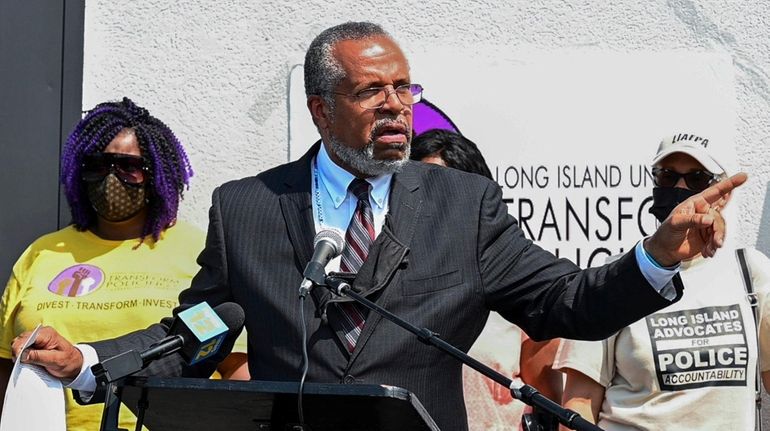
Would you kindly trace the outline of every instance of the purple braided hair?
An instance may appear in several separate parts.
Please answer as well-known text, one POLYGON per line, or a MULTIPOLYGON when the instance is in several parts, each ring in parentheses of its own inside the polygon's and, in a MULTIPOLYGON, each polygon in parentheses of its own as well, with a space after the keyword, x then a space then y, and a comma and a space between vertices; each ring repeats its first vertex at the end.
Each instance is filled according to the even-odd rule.
POLYGON ((189 188, 189 180, 193 173, 189 160, 180 142, 167 125, 151 115, 145 108, 138 106, 125 96, 121 102, 113 102, 101 103, 86 113, 85 117, 77 124, 67 139, 63 150, 61 164, 61 180, 72 215, 72 222, 78 230, 85 230, 96 222, 97 217, 88 198, 85 185, 81 178, 81 169, 84 156, 102 151, 123 129, 133 129, 143 158, 150 174, 145 186, 148 199, 148 216, 143 230, 142 239, 150 235, 157 242, 162 231, 175 223, 179 203, 185 189, 189 188))

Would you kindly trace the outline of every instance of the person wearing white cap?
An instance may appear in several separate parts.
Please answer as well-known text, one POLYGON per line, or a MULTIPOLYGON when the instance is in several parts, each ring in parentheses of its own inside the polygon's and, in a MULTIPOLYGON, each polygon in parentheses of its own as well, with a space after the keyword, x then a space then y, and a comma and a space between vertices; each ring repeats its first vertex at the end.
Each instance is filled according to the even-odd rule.
MULTIPOLYGON (((604 341, 594 342, 563 340, 558 350, 553 366, 567 375, 563 401, 566 407, 574 410, 608 431, 631 430, 751 430, 759 426, 756 398, 760 378, 767 389, 770 383, 770 272, 770 260, 756 249, 725 250, 710 259, 698 256, 681 264, 680 272, 685 288, 680 301, 632 324, 604 341)), ((727 175, 725 149, 710 139, 693 134, 682 133, 664 138, 652 163, 654 181, 652 213, 661 222, 667 218, 676 205, 727 175)))

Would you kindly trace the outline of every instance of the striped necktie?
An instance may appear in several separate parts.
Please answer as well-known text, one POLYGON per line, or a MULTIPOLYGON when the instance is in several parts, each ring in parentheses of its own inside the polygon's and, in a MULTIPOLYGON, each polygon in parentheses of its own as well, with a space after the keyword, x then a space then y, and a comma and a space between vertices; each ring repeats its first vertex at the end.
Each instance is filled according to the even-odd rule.
MULTIPOLYGON (((369 200, 369 193, 370 185, 366 180, 356 178, 350 183, 349 190, 358 200, 356 208, 345 235, 345 246, 342 253, 340 269, 344 272, 357 273, 367 258, 370 247, 374 240, 375 234, 372 209, 369 200)), ((342 315, 340 321, 345 334, 346 346, 349 352, 353 352, 357 340, 361 333, 365 320, 364 309, 355 303, 338 303, 337 306, 342 315)))

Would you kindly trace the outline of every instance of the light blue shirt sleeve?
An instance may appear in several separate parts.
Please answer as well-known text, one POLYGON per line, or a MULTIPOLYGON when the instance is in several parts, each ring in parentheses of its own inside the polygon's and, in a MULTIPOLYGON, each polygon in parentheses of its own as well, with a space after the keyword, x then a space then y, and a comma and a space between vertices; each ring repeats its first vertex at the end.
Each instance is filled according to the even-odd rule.
POLYGON ((676 290, 670 282, 673 277, 678 273, 680 265, 678 264, 673 267, 662 267, 647 253, 643 246, 644 240, 638 242, 635 248, 635 256, 641 272, 650 285, 662 296, 666 299, 671 300, 676 299, 676 290))

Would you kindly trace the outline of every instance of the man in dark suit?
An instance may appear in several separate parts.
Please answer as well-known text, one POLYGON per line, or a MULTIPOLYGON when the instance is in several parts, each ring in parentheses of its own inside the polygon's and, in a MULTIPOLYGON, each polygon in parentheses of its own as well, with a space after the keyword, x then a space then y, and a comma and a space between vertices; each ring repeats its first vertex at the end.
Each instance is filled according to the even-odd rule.
MULTIPOLYGON (((674 270, 680 260, 697 254, 712 255, 721 244, 725 230, 711 205, 745 180, 745 175, 733 177, 687 201, 648 239, 614 264, 582 271, 569 261, 556 258, 526 239, 503 203, 498 185, 477 175, 408 161, 413 104, 421 97, 421 87, 411 82, 407 60, 397 44, 376 24, 347 23, 325 31, 312 42, 305 61, 307 104, 322 138, 303 158, 248 178, 224 184, 214 192, 206 247, 198 259, 202 267, 189 289, 180 294, 180 311, 204 300, 213 306, 231 300, 243 305, 249 338, 249 367, 253 379, 296 381, 300 378, 301 342, 297 292, 305 265, 312 255, 314 232, 331 227, 346 231, 346 252, 327 267, 358 273, 354 284, 381 305, 417 325, 433 329, 447 341, 467 351, 481 331, 490 310, 496 311, 537 339, 556 337, 599 339, 678 298, 682 289, 674 270)), ((319 288, 311 293, 314 306, 304 308, 309 331, 309 381, 386 384, 405 387, 417 395, 442 430, 466 429, 459 362, 428 347, 393 324, 350 304, 340 304, 319 288)), ((169 319, 148 329, 113 340, 75 348, 49 328, 43 331, 25 361, 44 365, 53 375, 73 379, 75 388, 89 389, 87 364, 131 348, 141 349, 165 335, 169 319)), ((191 368, 174 359, 154 363, 147 372, 168 375, 205 375, 214 367, 213 361, 191 368)), ((27 335, 14 341, 15 353, 27 335)))

